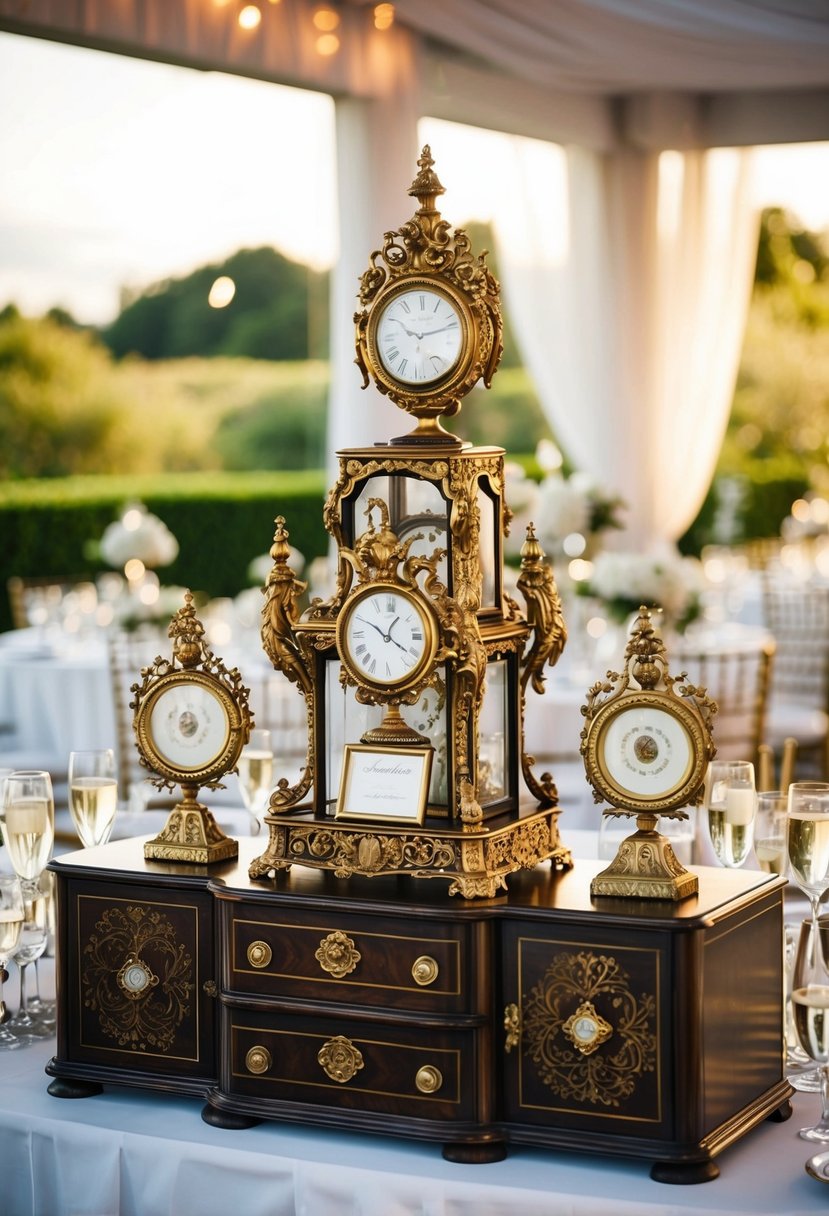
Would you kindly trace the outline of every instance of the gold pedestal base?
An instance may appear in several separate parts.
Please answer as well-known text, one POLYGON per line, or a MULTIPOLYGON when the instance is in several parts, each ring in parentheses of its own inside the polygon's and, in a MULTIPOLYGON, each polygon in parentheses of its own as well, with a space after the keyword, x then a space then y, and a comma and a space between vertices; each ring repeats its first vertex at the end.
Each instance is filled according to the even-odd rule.
POLYGON ((209 864, 238 857, 238 842, 226 836, 218 826, 210 810, 200 803, 186 801, 173 808, 164 827, 158 836, 144 844, 144 858, 151 859, 188 862, 198 864, 209 864))
POLYGON ((656 816, 640 815, 637 820, 638 831, 622 841, 615 857, 608 867, 591 881, 591 894, 642 899, 680 900, 698 893, 698 877, 686 870, 675 856, 669 840, 655 830, 656 816))
POLYGON ((371 830, 313 814, 309 809, 270 813, 264 817, 270 833, 266 851, 249 866, 250 879, 263 879, 297 864, 333 872, 337 877, 392 875, 442 879, 449 882, 449 894, 459 894, 465 898, 490 898, 506 888, 506 877, 520 869, 530 869, 546 859, 559 871, 573 867, 571 854, 560 842, 558 830, 559 807, 532 810, 486 823, 464 824, 451 828, 440 822, 414 827, 382 824, 371 830))

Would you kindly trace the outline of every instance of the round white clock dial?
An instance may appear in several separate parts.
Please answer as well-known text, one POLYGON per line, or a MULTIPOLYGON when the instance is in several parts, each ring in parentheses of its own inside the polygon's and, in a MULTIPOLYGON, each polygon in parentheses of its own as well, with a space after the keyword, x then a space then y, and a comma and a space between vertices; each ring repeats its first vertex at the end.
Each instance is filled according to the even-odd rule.
POLYGON ((674 715, 660 708, 636 706, 617 713, 609 725, 603 739, 602 762, 609 776, 619 788, 636 796, 665 797, 689 778, 694 761, 693 741, 682 722, 674 715))
POLYGON ((377 322, 376 342, 379 358, 387 374, 396 381, 412 385, 427 385, 443 378, 456 366, 461 353, 463 342, 463 325, 458 309, 448 296, 427 287, 416 287, 396 295, 383 309, 377 322))
POLYGON ((227 712, 220 698, 207 687, 198 684, 178 683, 161 692, 152 707, 149 725, 154 747, 165 762, 175 768, 194 771, 206 768, 220 756, 227 743, 229 732, 227 712))
POLYGON ((343 647, 352 669, 368 683, 384 686, 407 684, 421 672, 430 655, 432 629, 424 611, 413 597, 394 587, 390 586, 366 592, 356 600, 347 615, 343 637, 343 647))

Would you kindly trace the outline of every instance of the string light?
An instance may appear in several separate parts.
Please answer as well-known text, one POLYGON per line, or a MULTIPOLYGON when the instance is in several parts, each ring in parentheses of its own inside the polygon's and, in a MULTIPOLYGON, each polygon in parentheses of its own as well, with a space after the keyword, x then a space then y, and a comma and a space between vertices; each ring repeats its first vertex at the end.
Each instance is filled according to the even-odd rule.
POLYGON ((223 308, 230 304, 235 295, 236 287, 235 282, 229 276, 220 276, 213 282, 208 295, 208 303, 211 308, 223 308))
POLYGON ((340 45, 340 41, 337 35, 332 33, 327 33, 320 36, 316 42, 316 50, 322 56, 332 56, 338 52, 340 45))
POLYGON ((241 28, 247 30, 252 30, 257 28, 261 22, 262 18, 262 14, 260 8, 255 4, 245 4, 240 11, 238 17, 238 23, 241 28))
POLYGON ((337 29, 340 23, 340 15, 334 9, 327 6, 324 6, 317 9, 314 13, 312 19, 314 25, 316 29, 323 33, 329 33, 337 29))
POLYGON ((395 16, 394 5, 391 3, 382 3, 375 6, 374 11, 374 23, 377 30, 386 30, 393 25, 395 16))

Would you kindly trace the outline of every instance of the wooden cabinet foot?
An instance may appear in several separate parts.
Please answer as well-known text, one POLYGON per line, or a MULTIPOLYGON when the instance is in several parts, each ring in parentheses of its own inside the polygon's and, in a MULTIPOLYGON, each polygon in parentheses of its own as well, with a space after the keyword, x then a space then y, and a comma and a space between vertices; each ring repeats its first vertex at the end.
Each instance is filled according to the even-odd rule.
POLYGON ((57 1076, 47 1087, 47 1092, 52 1096, 67 1099, 79 1099, 98 1095, 103 1092, 103 1087, 99 1083, 61 1077, 57 1076))
POLYGON ((481 1143, 448 1143, 443 1145, 442 1156, 448 1161, 464 1164, 484 1164, 497 1162, 503 1160, 507 1155, 506 1144, 502 1141, 490 1141, 481 1143))
POLYGON ((716 1179, 720 1173, 719 1167, 711 1160, 692 1163, 666 1162, 655 1162, 651 1169, 650 1176, 654 1181, 677 1185, 692 1185, 706 1182, 716 1179))
POLYGON ((228 1130, 244 1130, 258 1125, 261 1121, 260 1119, 218 1109, 208 1103, 203 1108, 201 1114, 203 1121, 212 1126, 228 1130))

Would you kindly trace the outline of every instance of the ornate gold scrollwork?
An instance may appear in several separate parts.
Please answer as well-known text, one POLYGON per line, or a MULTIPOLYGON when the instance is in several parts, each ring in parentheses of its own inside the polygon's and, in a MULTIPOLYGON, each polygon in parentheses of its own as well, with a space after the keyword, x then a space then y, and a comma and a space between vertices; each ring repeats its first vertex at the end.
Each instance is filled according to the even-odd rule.
POLYGON ((434 982, 439 973, 439 966, 436 960, 430 956, 421 956, 415 960, 411 969, 411 973, 415 983, 421 986, 427 986, 434 982))
POLYGON ((263 1074, 271 1069, 272 1061, 272 1056, 268 1048, 260 1045, 255 1045, 248 1050, 245 1059, 245 1065, 249 1073, 257 1075, 263 1074))
POLYGON ((253 968, 262 969, 268 966, 272 959, 272 949, 268 943, 260 940, 258 940, 249 944, 246 952, 248 961, 253 968))
POLYGON ((362 1054, 348 1038, 340 1035, 326 1042, 319 1052, 317 1057, 318 1061, 326 1074, 330 1079, 339 1083, 345 1083, 352 1079, 364 1066, 362 1054))
POLYGON ((415 1079, 416 1088, 422 1093, 427 1094, 435 1093, 439 1091, 443 1083, 443 1078, 442 1074, 438 1068, 432 1065, 424 1065, 417 1072, 415 1079))
POLYGON ((630 990, 628 975, 613 957, 587 950, 577 953, 563 952, 555 956, 541 979, 529 992, 524 1007, 523 1034, 526 1055, 536 1066, 540 1078, 558 1097, 580 1104, 615 1108, 634 1093, 642 1075, 655 1070, 657 1048, 655 995, 648 992, 636 998, 630 990), (594 1001, 613 1011, 614 1027, 598 1013, 594 1001))
POLYGON ((180 1024, 191 1014, 191 1003, 196 977, 193 959, 167 916, 155 907, 121 902, 103 911, 84 948, 80 976, 82 1001, 85 1007, 97 1015, 101 1033, 116 1042, 121 1049, 140 1052, 167 1052, 174 1046, 180 1024), (153 969, 146 962, 147 957, 153 959, 153 969))
POLYGON ((519 1044, 521 1032, 521 1019, 519 1007, 514 1003, 510 1003, 505 1007, 503 1024, 506 1034, 504 1049, 508 1055, 519 1044))
POLYGON ((321 940, 319 947, 315 953, 315 958, 319 961, 321 968, 335 978, 339 979, 351 973, 356 967, 362 956, 356 948, 355 943, 344 933, 340 931, 334 931, 321 940))

